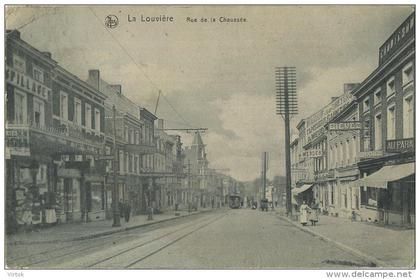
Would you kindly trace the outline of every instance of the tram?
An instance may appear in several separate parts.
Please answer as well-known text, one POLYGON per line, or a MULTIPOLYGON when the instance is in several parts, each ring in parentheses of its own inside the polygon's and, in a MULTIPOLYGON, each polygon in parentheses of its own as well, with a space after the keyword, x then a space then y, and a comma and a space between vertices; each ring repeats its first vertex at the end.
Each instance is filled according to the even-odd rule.
POLYGON ((229 198, 229 207, 232 209, 237 209, 241 207, 241 204, 242 200, 241 196, 237 195, 230 195, 229 198))

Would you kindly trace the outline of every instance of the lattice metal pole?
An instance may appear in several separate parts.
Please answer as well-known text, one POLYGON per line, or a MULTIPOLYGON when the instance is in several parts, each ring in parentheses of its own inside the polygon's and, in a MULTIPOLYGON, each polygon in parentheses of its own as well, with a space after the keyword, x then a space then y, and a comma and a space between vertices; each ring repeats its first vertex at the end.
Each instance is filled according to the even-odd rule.
POLYGON ((284 120, 285 126, 285 152, 286 174, 286 210, 288 215, 291 216, 292 211, 291 194, 291 171, 290 148, 290 117, 298 113, 296 83, 296 67, 276 67, 275 71, 276 81, 276 114, 281 115, 284 120))

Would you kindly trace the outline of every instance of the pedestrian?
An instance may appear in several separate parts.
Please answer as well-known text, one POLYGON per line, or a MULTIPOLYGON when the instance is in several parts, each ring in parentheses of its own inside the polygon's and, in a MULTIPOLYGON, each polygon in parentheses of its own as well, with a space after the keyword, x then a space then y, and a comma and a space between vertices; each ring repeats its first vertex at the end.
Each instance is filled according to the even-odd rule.
POLYGON ((302 204, 300 207, 300 222, 303 226, 307 226, 306 225, 308 221, 308 212, 309 208, 304 200, 302 204))
POLYGON ((131 210, 131 207, 128 201, 127 200, 124 204, 124 217, 126 222, 129 222, 131 210))
POLYGON ((118 204, 119 211, 121 219, 123 216, 124 218, 124 205, 121 199, 118 204))

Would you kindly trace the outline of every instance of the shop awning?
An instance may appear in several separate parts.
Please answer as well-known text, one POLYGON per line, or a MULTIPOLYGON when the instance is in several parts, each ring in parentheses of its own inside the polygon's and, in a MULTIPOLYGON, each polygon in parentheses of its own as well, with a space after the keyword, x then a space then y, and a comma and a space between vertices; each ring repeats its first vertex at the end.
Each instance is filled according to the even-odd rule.
POLYGON ((415 167, 414 163, 409 163, 397 165, 385 166, 378 171, 362 179, 360 179, 357 183, 358 186, 362 187, 366 186, 367 187, 382 188, 387 189, 387 183, 399 180, 411 175, 415 173, 415 167))
POLYGON ((301 187, 297 188, 293 188, 292 190, 292 194, 295 195, 296 195, 305 191, 311 188, 314 184, 303 184, 301 187))

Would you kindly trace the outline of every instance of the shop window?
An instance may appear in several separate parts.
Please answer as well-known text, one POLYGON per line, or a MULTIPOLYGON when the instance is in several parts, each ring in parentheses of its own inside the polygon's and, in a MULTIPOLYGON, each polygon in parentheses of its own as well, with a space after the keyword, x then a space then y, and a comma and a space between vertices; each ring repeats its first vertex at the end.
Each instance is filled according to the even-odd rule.
POLYGON ((90 207, 90 211, 93 212, 104 210, 103 193, 103 185, 99 183, 92 183, 90 187, 91 189, 90 193, 91 193, 90 207))
POLYGON ((361 204, 365 206, 378 207, 379 193, 379 189, 377 188, 370 187, 366 187, 366 190, 364 189, 365 187, 362 187, 361 192, 361 204))
POLYGON ((389 183, 389 187, 388 188, 390 200, 389 209, 392 211, 402 212, 402 198, 401 185, 397 183, 389 183))

